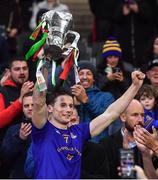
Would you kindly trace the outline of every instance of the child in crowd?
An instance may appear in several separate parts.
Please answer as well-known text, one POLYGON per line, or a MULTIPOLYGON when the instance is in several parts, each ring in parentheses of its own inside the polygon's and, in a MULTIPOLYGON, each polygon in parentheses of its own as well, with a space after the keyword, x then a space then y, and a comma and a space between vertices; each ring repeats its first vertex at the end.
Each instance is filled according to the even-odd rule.
POLYGON ((144 125, 146 129, 150 131, 153 125, 157 130, 158 128, 158 113, 157 100, 157 96, 158 96, 157 92, 153 86, 151 85, 146 84, 142 86, 138 92, 136 98, 140 101, 144 108, 145 114, 144 121, 144 125))

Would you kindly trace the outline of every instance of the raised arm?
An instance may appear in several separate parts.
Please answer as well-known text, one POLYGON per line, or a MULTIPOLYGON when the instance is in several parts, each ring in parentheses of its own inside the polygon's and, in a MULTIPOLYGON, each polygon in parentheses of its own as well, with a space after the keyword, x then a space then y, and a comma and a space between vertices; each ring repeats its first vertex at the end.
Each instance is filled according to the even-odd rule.
MULTIPOLYGON (((39 92, 38 87, 37 82, 36 82, 33 93, 33 104, 34 102, 33 110, 32 121, 35 126, 36 127, 40 129, 44 126, 47 120, 47 114, 46 97, 46 91, 39 92)), ((45 67, 43 67, 43 74, 46 81, 47 81, 48 77, 48 69, 45 67)), ((47 85, 47 82, 46 83, 47 85)))
POLYGON ((134 71, 132 74, 132 83, 131 85, 125 93, 117 100, 108 107, 104 113, 97 117, 93 120, 91 121, 90 126, 90 132, 92 137, 96 136, 99 134, 107 127, 116 119, 119 117, 122 112, 123 112, 134 97, 141 86, 143 82, 143 80, 145 76, 142 72, 138 71, 134 71))

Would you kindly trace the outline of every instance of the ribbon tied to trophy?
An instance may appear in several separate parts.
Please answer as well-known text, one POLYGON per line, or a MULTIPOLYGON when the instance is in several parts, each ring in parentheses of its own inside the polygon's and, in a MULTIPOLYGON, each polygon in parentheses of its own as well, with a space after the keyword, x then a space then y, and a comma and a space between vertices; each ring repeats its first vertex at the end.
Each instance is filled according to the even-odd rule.
POLYGON ((64 68, 59 78, 63 80, 67 80, 68 74, 72 66, 74 67, 75 80, 77 84, 79 81, 77 68, 78 66, 77 61, 79 54, 79 50, 77 46, 80 37, 79 33, 71 30, 72 28, 73 21, 72 14, 65 12, 60 12, 52 10, 50 10, 42 15, 41 21, 39 25, 36 27, 35 31, 31 34, 30 39, 35 41, 41 32, 42 35, 40 39, 31 47, 25 56, 26 60, 32 58, 33 62, 35 60, 38 54, 43 47, 44 49, 45 55, 43 59, 41 59, 39 63, 36 71, 36 75, 38 86, 40 91, 43 91, 47 89, 46 83, 41 71, 41 68, 46 64, 50 64, 52 67, 52 85, 56 86, 55 77, 55 70, 57 65, 62 63, 62 65, 64 60, 64 68))

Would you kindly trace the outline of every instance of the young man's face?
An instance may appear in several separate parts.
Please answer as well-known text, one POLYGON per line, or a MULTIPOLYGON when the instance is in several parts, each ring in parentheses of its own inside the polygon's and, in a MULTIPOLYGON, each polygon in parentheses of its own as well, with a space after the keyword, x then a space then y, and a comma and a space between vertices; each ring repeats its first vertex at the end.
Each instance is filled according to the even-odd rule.
POLYGON ((68 125, 69 127, 76 124, 79 124, 79 118, 78 113, 76 107, 75 109, 74 107, 73 112, 71 116, 71 119, 68 125))
POLYGON ((140 101, 144 108, 148 110, 152 110, 154 108, 155 104, 155 100, 154 96, 150 96, 148 97, 143 95, 143 96, 140 97, 140 101))
POLYGON ((49 105, 50 108, 49 109, 51 108, 51 110, 49 110, 49 112, 52 111, 51 115, 55 121, 59 124, 66 125, 71 121, 71 117, 73 113, 74 105, 72 97, 68 95, 62 95, 57 97, 55 102, 54 105, 49 105))
POLYGON ((29 72, 27 64, 25 61, 14 61, 12 64, 11 69, 10 67, 11 76, 12 80, 17 84, 21 85, 28 80, 29 74, 29 72))
POLYGON ((93 87, 94 81, 94 77, 92 72, 88 69, 83 69, 79 71, 79 75, 80 83, 85 89, 88 88, 93 87))
POLYGON ((27 96, 29 97, 25 97, 24 96, 22 105, 23 109, 23 112, 26 118, 31 119, 32 117, 33 102, 33 100, 32 96, 27 96))

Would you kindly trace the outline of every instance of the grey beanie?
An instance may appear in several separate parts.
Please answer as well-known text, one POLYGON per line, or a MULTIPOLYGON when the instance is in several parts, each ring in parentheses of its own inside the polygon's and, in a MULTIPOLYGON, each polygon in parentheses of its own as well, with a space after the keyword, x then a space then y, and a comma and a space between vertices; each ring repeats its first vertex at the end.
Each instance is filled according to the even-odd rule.
POLYGON ((79 61, 78 64, 78 72, 83 69, 89 69, 92 73, 94 77, 95 80, 96 78, 96 70, 94 65, 89 61, 79 61))

